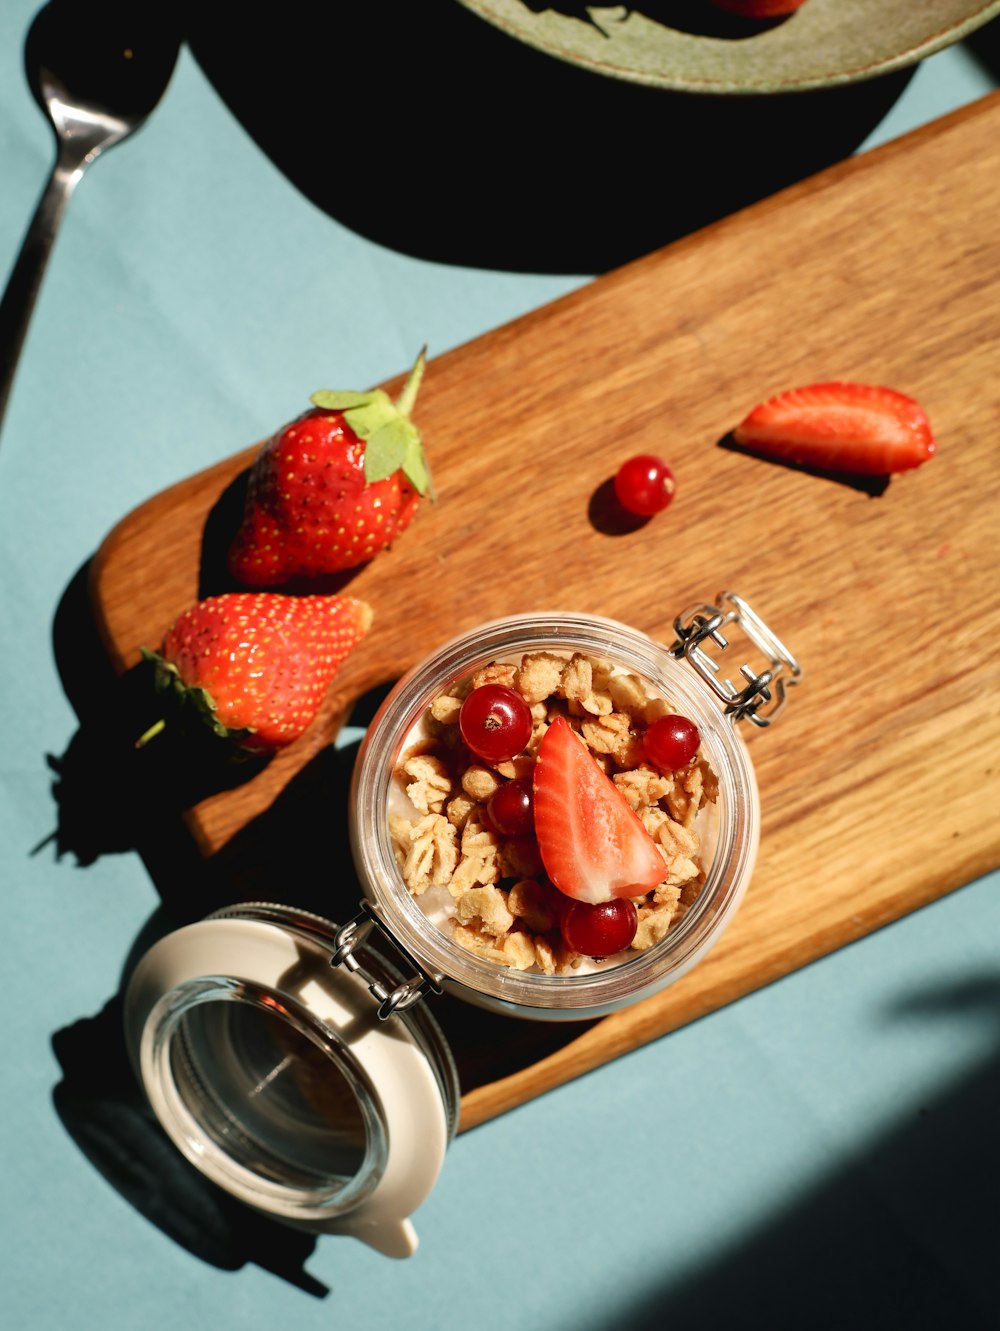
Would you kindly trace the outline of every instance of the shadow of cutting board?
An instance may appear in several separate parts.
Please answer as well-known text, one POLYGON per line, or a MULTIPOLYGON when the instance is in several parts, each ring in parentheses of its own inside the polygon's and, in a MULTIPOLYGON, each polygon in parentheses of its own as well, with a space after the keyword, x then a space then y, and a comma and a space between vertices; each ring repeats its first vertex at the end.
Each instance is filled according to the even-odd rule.
MULTIPOLYGON (((185 816, 201 855, 213 856, 265 813, 320 756, 353 700, 398 675, 446 637, 496 615, 544 608, 607 614, 670 641, 674 613, 727 587, 762 612, 803 663, 805 677, 776 726, 749 736, 765 809, 760 860, 742 910, 725 937, 696 970, 663 994, 538 1046, 524 1023, 523 1057, 487 1069, 464 1088, 461 1125, 467 1128, 786 974, 1000 865, 1000 93, 873 152, 848 162, 599 280, 549 306, 430 361, 418 410, 441 499, 423 506, 409 531, 348 583, 375 607, 375 627, 335 681, 321 723, 249 783, 206 800, 185 816), (940 453, 920 470, 893 478, 881 494, 750 458, 720 443, 753 404, 780 389, 835 377, 887 384, 920 398, 936 429, 940 453), (624 457, 643 450, 665 455, 677 474, 677 500, 666 513, 631 531, 616 525, 606 504, 607 482, 624 457)), ((256 445, 150 499, 110 533, 92 564, 93 609, 112 661, 123 671, 204 590, 205 532, 224 545, 236 516, 233 500, 256 445)))

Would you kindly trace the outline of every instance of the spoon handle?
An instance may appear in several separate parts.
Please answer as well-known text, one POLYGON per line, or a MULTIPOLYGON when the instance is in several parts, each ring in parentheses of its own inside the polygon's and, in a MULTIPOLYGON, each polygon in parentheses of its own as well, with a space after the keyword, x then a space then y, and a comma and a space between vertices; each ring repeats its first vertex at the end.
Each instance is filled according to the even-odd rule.
POLYGON ((21 351, 55 237, 70 197, 82 174, 80 162, 68 163, 58 158, 43 191, 13 267, 0 306, 0 432, 21 351))

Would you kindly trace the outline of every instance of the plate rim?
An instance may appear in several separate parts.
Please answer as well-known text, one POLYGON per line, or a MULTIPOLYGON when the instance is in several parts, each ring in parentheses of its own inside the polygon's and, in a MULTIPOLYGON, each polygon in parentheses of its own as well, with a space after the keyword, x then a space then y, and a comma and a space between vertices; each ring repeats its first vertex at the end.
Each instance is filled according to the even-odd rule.
MULTIPOLYGON (((730 95, 760 95, 811 91, 857 83, 905 68, 941 51, 966 37, 1000 14, 1000 0, 988 0, 975 12, 894 55, 835 74, 790 78, 745 80, 693 78, 657 74, 620 66, 604 65, 586 55, 542 38, 531 26, 523 28, 496 11, 494 0, 458 0, 465 8, 509 36, 543 53, 593 73, 642 86, 677 92, 730 95)), ((591 5, 587 9, 599 9, 607 6, 591 5)))

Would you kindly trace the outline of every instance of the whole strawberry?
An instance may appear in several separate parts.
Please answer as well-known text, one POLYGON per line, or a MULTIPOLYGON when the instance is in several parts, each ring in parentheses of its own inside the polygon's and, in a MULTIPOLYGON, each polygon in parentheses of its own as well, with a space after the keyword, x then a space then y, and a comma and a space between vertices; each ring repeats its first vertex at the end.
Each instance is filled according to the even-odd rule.
MULTIPOLYGON (((331 596, 294 597, 265 592, 222 594, 202 600, 183 613, 166 633, 159 654, 143 649, 143 655, 155 663, 157 688, 175 695, 182 705, 192 705, 207 724, 247 753, 267 756, 296 740, 315 719, 328 687, 345 659, 366 633, 373 617, 369 604, 355 598, 331 596)), ((163 725, 158 722, 138 742, 144 745, 163 725)))
POLYGON ((227 556, 230 573, 241 584, 254 587, 279 586, 297 578, 313 578, 355 568, 386 547, 409 525, 424 493, 433 495, 420 435, 410 416, 424 371, 425 358, 422 350, 397 403, 379 389, 368 393, 324 391, 311 395, 314 408, 279 430, 264 446, 250 469, 243 521, 227 556))

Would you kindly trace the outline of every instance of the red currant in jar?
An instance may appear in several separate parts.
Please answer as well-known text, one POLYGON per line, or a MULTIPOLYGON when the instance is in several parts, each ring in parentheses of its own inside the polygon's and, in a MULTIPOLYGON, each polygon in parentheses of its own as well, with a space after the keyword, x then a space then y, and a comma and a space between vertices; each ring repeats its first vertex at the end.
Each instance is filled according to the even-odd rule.
MULTIPOLYGON (((570 950, 595 958, 607 957, 627 947, 635 936, 638 920, 635 905, 626 898, 616 898, 610 901, 593 904, 574 900, 561 917, 561 930, 564 942, 570 950)), ((643 889, 637 888, 637 896, 643 889)))
POLYGON ((700 742, 700 735, 697 726, 686 717, 676 714, 669 714, 652 722, 645 733, 643 744, 645 756, 650 763, 662 771, 674 771, 686 765, 697 753, 700 742))
POLYGON ((673 500, 676 486, 671 468, 661 459, 651 454, 641 454, 628 459, 619 469, 614 479, 614 486, 617 498, 625 509, 638 516, 649 517, 663 511, 673 500))
POLYGON ((523 698, 511 688, 500 684, 485 684, 471 691, 462 704, 459 715, 459 728, 464 742, 473 753, 490 763, 506 761, 522 753, 532 735, 532 721, 530 710, 523 698))
MULTIPOLYGON (((535 877, 544 872, 544 868, 537 842, 533 834, 528 836, 507 838, 505 859, 510 867, 510 872, 517 876, 535 877)), ((553 888, 553 894, 558 891, 553 888)))
POLYGON ((519 778, 507 782, 500 786, 488 800, 486 810, 491 823, 498 832, 513 838, 527 838, 534 834, 533 785, 531 778, 519 778))

